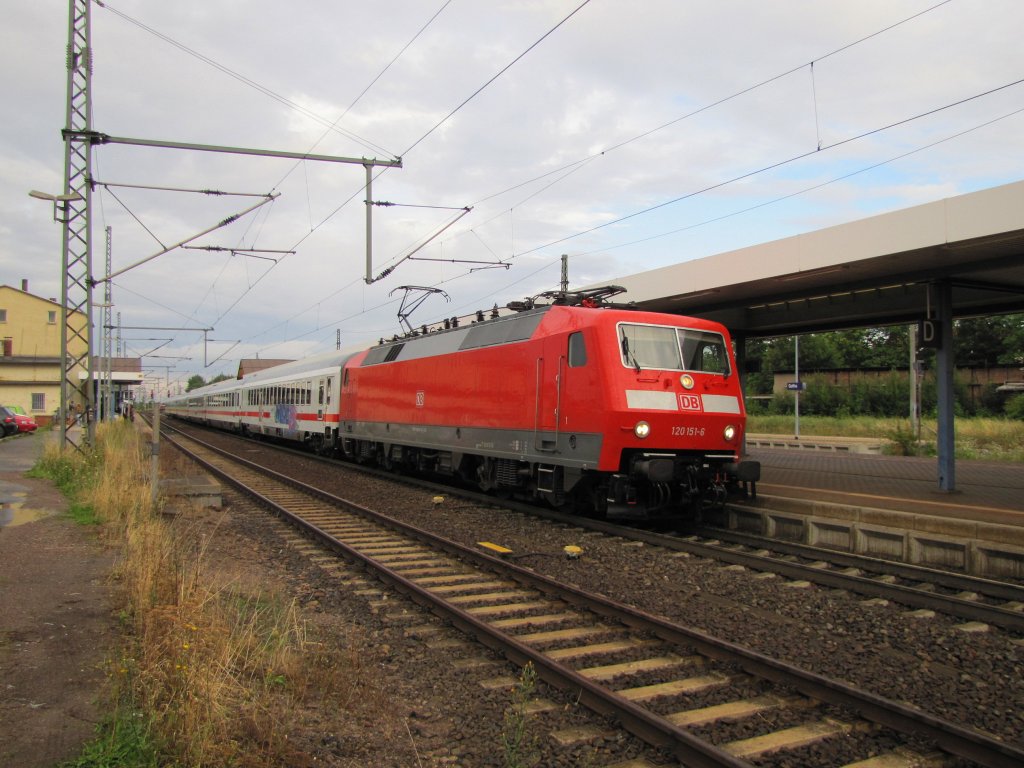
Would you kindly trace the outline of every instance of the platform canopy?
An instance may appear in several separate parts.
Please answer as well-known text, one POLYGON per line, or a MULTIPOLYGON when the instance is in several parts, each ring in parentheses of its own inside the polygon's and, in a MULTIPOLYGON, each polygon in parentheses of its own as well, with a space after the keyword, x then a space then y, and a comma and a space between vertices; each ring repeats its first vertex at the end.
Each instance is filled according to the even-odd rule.
POLYGON ((935 310, 934 286, 940 283, 950 286, 954 318, 1024 311, 1024 181, 933 202, 750 247, 611 280, 629 290, 625 297, 644 309, 705 317, 723 322, 733 334, 757 337, 917 322, 935 310))
MULTIPOLYGON (((105 382, 107 378, 107 369, 110 368, 110 378, 112 383, 118 385, 134 385, 141 384, 144 379, 144 375, 142 371, 142 358, 111 357, 109 364, 106 357, 95 357, 93 361, 93 370, 92 377, 94 381, 105 382)), ((78 373, 79 380, 84 381, 89 375, 83 370, 78 373)))
POLYGON ((935 343, 937 395, 937 472, 940 491, 955 491, 955 399, 953 383, 953 321, 957 318, 1024 311, 1024 181, 883 214, 788 238, 620 278, 613 282, 628 289, 627 297, 643 309, 708 318, 722 322, 737 339, 780 336, 847 328, 919 323, 935 343))

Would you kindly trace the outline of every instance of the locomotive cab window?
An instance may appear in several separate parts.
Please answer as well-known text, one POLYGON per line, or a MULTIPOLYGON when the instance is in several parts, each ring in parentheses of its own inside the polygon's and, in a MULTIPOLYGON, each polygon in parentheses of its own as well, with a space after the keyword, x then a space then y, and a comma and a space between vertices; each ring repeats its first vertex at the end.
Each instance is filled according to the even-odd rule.
POLYGON ((679 329, 679 336, 684 365, 686 370, 729 375, 729 364, 724 341, 720 334, 686 329, 679 329))
POLYGON ((692 329, 630 324, 619 325, 619 345, 623 365, 636 369, 673 370, 712 373, 728 376, 730 372, 724 337, 717 333, 692 329))
POLYGON ((568 338, 568 363, 570 367, 581 367, 586 365, 587 361, 587 356, 585 340, 582 332, 574 332, 568 338))

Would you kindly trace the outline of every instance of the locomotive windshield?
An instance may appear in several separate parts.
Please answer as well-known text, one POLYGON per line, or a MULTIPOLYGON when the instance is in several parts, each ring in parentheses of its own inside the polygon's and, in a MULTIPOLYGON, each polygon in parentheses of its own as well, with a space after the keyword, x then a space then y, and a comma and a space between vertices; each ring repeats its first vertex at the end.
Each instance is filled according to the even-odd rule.
POLYGON ((726 376, 730 373, 729 362, 724 338, 721 334, 693 329, 633 324, 619 324, 619 340, 623 365, 638 369, 677 370, 720 374, 726 376))

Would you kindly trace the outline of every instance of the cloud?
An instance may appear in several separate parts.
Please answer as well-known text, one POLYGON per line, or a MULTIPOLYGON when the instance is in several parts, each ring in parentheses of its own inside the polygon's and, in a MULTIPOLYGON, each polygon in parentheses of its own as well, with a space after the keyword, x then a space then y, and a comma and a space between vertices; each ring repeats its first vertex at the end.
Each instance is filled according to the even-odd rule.
MULTIPOLYGON (((552 32, 580 3, 576 0, 421 3, 404 0, 340 4, 316 0, 298 6, 257 0, 163 5, 122 0, 93 7, 94 129, 111 135, 358 157, 403 153, 403 168, 384 171, 373 183, 373 199, 418 206, 473 206, 473 211, 419 252, 434 261, 406 261, 387 279, 365 286, 365 173, 362 166, 107 145, 96 148, 94 173, 100 181, 281 195, 274 203, 199 240, 195 244, 295 250, 274 262, 222 252, 176 250, 116 279, 115 302, 125 324, 215 327, 212 337, 239 341, 228 356, 294 356, 334 346, 338 330, 348 344, 398 331, 396 286, 437 283, 453 300, 425 302, 414 323, 502 303, 558 285, 560 255, 568 252, 573 282, 590 283, 1021 178, 1024 164, 1019 148, 1021 115, 979 127, 1022 108, 1020 85, 851 142, 847 139, 1012 82, 1023 69, 1018 36, 1024 9, 1016 0, 990 0, 980 14, 972 4, 912 0, 776 4, 739 0, 704 5, 653 0, 629 5, 591 2, 552 32), (475 271, 458 260, 504 259, 512 268, 475 271), (893 160, 966 130, 963 136, 893 160)), ((28 189, 60 190, 62 178, 67 10, 39 2, 9 8, 0 39, 1 89, 10 108, 0 140, 0 284, 28 278, 34 293, 59 294, 59 231, 46 204, 27 198, 28 189)), ((246 207, 256 199, 100 187, 94 199, 93 252, 101 255, 104 227, 112 226, 115 266, 133 263, 246 207)), ((373 209, 373 272, 395 262, 455 214, 437 207, 380 207, 373 209)), ((172 376, 205 375, 201 334, 182 332, 163 352, 190 356, 172 376)))

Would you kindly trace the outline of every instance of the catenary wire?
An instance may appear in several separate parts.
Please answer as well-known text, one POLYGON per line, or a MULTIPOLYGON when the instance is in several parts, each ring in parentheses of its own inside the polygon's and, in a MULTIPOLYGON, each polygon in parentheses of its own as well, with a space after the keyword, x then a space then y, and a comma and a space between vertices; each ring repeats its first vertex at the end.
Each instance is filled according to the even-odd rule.
MULTIPOLYGON (((586 0, 578 6, 476 90, 412 144, 402 155, 404 157, 490 85, 558 29, 591 1, 586 0)), ((365 187, 360 187, 309 231, 302 236, 291 246, 290 250, 294 250, 311 235, 330 220, 360 194, 365 187)), ((231 305, 227 311, 233 309, 243 297, 249 293, 268 273, 265 273, 231 305)), ((215 325, 225 317, 226 312, 220 315, 213 323, 215 325)), ((383 169, 372 178, 375 180, 388 169, 383 169)), ((395 257, 388 263, 388 267, 397 259, 402 257, 395 257)))
POLYGON ((156 37, 249 87, 263 94, 325 126, 330 130, 334 130, 368 149, 385 154, 392 158, 396 157, 386 149, 352 132, 331 123, 328 119, 318 115, 311 110, 210 58, 119 10, 107 3, 100 0, 92 0, 95 4, 107 10, 131 24, 156 37))
MULTIPOLYGON (((876 169, 987 127, 1014 116, 1024 114, 1024 107, 922 146, 834 178, 752 206, 646 238, 580 253, 579 256, 592 255, 693 229, 778 203, 876 169)), ((536 269, 510 282, 504 283, 501 288, 478 297, 472 305, 477 308, 485 301, 555 266, 557 262, 553 259, 545 262, 536 269)), ((383 302, 376 305, 337 319, 327 325, 339 324, 375 310, 381 309, 396 302, 383 302)), ((469 270, 461 274, 430 284, 434 287, 446 285, 469 276, 469 270)), ((289 342, 280 341, 265 347, 262 351, 289 342)), ((318 328, 302 336, 312 335, 322 329, 318 328)), ((464 309, 471 305, 467 304, 460 307, 464 309)), ((359 281, 355 280, 346 289, 359 281)))
MULTIPOLYGON (((720 188, 728 184, 779 168, 785 165, 858 140, 913 121, 1006 89, 1022 83, 1024 78, 925 112, 879 127, 861 133, 833 143, 819 150, 804 153, 779 161, 749 172, 673 199, 586 230, 513 255, 512 259, 531 254, 593 231, 606 227, 695 196, 714 189, 720 188)), ((340 319, 336 322, 343 322, 370 311, 388 306, 387 302, 355 314, 340 319)), ((437 282, 434 286, 443 285, 468 276, 468 271, 459 275, 437 282)), ((912 153, 905 154, 863 169, 862 172, 894 161, 912 153)), ((503 290, 507 290, 508 286, 517 284, 521 279, 504 285, 503 290)), ((935 142, 920 149, 922 150, 943 142, 935 142)), ((978 126, 983 127, 997 121, 989 121, 978 126)), ((970 132, 969 130, 960 132, 951 138, 970 132)), ((548 268, 551 264, 545 264, 538 272, 548 268)), ((1012 116, 1015 112, 1003 117, 1012 116)), ((352 284, 358 283, 357 279, 352 284)), ((785 197, 778 200, 788 199, 785 197)))
MULTIPOLYGON (((837 51, 833 51, 833 53, 826 54, 826 56, 819 57, 817 60, 821 60, 819 59, 822 58, 826 57, 828 55, 833 55, 833 54, 845 49, 846 48, 851 46, 844 46, 844 48, 837 49, 837 51)), ((420 140, 422 140, 434 130, 437 130, 435 129, 439 126, 434 126, 434 128, 433 128, 425 134, 424 135, 420 140)), ((945 0, 945 2, 941 3, 938 4, 940 5, 933 6, 931 8, 927 9, 930 10, 945 4, 948 2, 952 1, 950 0, 945 0)), ((463 104, 464 105, 471 99, 468 99, 462 103, 456 111, 455 111, 451 114, 454 115, 458 110, 462 108, 463 104)), ((890 27, 885 29, 892 29, 892 27, 898 26, 898 24, 906 23, 905 22, 909 19, 904 19, 904 22, 898 23, 897 25, 893 25, 890 27)), ((876 33, 873 34, 875 35, 881 34, 886 30, 883 30, 876 33)), ((671 201, 668 203, 662 205, 667 205, 672 203, 670 202, 678 202, 676 201, 671 201)), ((676 199, 679 200, 685 199, 685 197, 691 197, 689 196, 684 196, 684 198, 676 199)), ((624 145, 621 143, 614 146, 619 146, 624 145)), ((863 40, 867 39, 869 38, 864 38, 860 41, 858 41, 856 42, 860 42, 863 40)), ((636 214, 632 214, 635 215, 639 215, 639 213, 643 213, 644 212, 639 212, 636 214)), ((224 315, 223 313, 220 318, 217 319, 222 319, 224 315)), ((671 125, 671 123, 669 124, 665 124, 667 125, 663 127, 667 127, 669 125, 671 125)), ((849 45, 853 45, 857 43, 852 43, 849 45)), ((926 11, 922 11, 922 13, 927 12, 927 10, 926 11)), ((523 253, 529 253, 529 251, 527 251, 523 253)), ((649 210, 653 210, 653 208, 651 209, 646 209, 649 210)), ((867 36, 869 37, 873 37, 873 35, 871 36, 867 36)), ((605 224, 601 226, 604 226, 608 224, 605 224)), ((852 139, 846 139, 849 140, 854 140, 852 139)), ((614 147, 608 147, 611 148, 616 148, 614 147)), ((919 14, 914 14, 917 15, 921 15, 919 14)), ((882 129, 877 129, 880 130, 884 130, 882 129)), ((647 134, 642 134, 645 135, 649 135, 647 134)), ((419 143, 419 141, 415 142, 418 143, 419 143)), ((776 166, 771 166, 774 167, 778 167, 776 166)), ((734 95, 738 95, 740 94, 736 94, 734 95)), ((653 130, 657 130, 659 129, 655 129, 653 130)), ((863 135, 867 135, 869 134, 865 134, 863 135)), ((632 139, 630 140, 634 140, 636 139, 632 139)), ((523 183, 527 183, 529 182, 525 182, 523 183)), ((539 193, 535 193, 535 195, 537 194, 539 193)), ((535 196, 531 196, 529 197, 533 197, 535 196)), ((591 231, 593 230, 589 230, 587 231, 591 231)), ((522 255, 524 254, 520 254, 518 255, 522 255)), ((412 145, 415 146, 416 144, 412 145)), ((472 96, 469 97, 472 98, 472 96)), ((358 282, 356 281, 355 281, 356 283, 358 282)), ((584 6, 579 6, 582 7, 584 6)), ((496 78, 498 77, 497 75, 496 78)), ((768 82, 770 81, 765 81, 768 82)), ((554 183, 556 182, 551 182, 554 183)), ((715 187, 710 187, 713 188, 715 187)), ((234 306, 233 304, 232 307, 234 306)), ((538 42, 540 42, 539 40, 538 42)), ((500 72, 499 74, 501 74, 500 72)), ((479 92, 478 90, 477 92, 479 92)), ((474 93, 473 95, 475 95, 474 93)), ((676 122, 675 120, 674 122, 676 122)), ((438 125, 440 125, 439 123, 438 125)), ((637 138, 639 138, 638 136, 637 138)), ((834 145, 836 145, 835 143, 834 145)), ((828 148, 827 146, 826 148, 828 148)), ((547 188, 546 186, 545 188, 547 188)), ((579 11, 579 8, 578 9, 579 11)), ((482 91, 482 88, 481 89, 482 91)), ((450 116, 451 118, 451 115, 450 116)), ((225 313, 226 315, 226 312, 225 313)))
MULTIPOLYGON (((587 0, 569 14, 550 30, 472 94, 410 146, 405 155, 430 135, 511 67, 586 5, 590 2, 587 0)), ((612 146, 595 155, 564 167, 570 169, 608 152, 621 147, 657 132, 693 115, 741 95, 800 69, 805 65, 797 67, 742 90, 726 98, 708 105, 697 111, 671 121, 630 139, 612 146)), ((272 97, 277 98, 276 94, 251 80, 240 75, 168 37, 152 29, 112 7, 106 4, 99 4, 128 21, 151 33, 188 53, 197 57, 218 69, 272 97)), ((848 44, 817 58, 818 61, 825 59, 851 47, 872 38, 946 4, 953 0, 946 0, 931 7, 848 44)), ((351 108, 384 73, 391 65, 438 15, 447 7, 448 3, 445 3, 403 49, 399 53, 363 91, 346 111, 346 115, 351 108)), ((358 192, 333 211, 327 218, 329 219, 356 196, 358 192)), ((262 280, 262 276, 255 283, 251 284, 246 293, 262 280)), ((220 322, 225 314, 221 314, 216 322, 220 322)), ((559 180, 556 180, 543 189, 547 189, 559 180)), ((305 235, 293 248, 306 239, 305 235)), ((533 197, 544 190, 540 190, 529 197, 533 197)), ((291 106, 295 106, 289 100, 285 100, 291 106)), ((312 228, 310 233, 319 227, 312 228)), ((483 199, 491 199, 493 195, 483 199)), ((335 124, 342 119, 338 118, 335 124)), ((334 127, 333 123, 328 130, 334 127)), ((232 307, 237 306, 237 301, 232 307)), ((527 184, 531 182, 523 182, 527 184)))
POLYGON ((759 168, 707 186, 697 190, 640 210, 522 252, 513 257, 529 254, 623 222, 696 196, 761 174, 789 164, 868 137, 879 133, 947 110, 1024 83, 1023 78, 947 104, 843 139, 810 151, 804 152, 759 168))
MULTIPOLYGON (((326 137, 332 128, 345 118, 354 107, 399 59, 450 4, 453 0, 447 0, 398 52, 357 96, 334 122, 312 145, 306 154, 311 153, 326 137)), ((297 161, 287 173, 274 185, 274 189, 278 188, 291 174, 302 161, 297 161)))
POLYGON ((883 34, 954 1, 944 0, 937 4, 815 58, 811 62, 798 65, 707 104, 655 127, 618 142, 598 151, 540 175, 484 197, 472 203, 474 207, 515 190, 615 151, 648 137, 672 126, 708 111, 798 72, 811 64, 822 61, 883 34))

